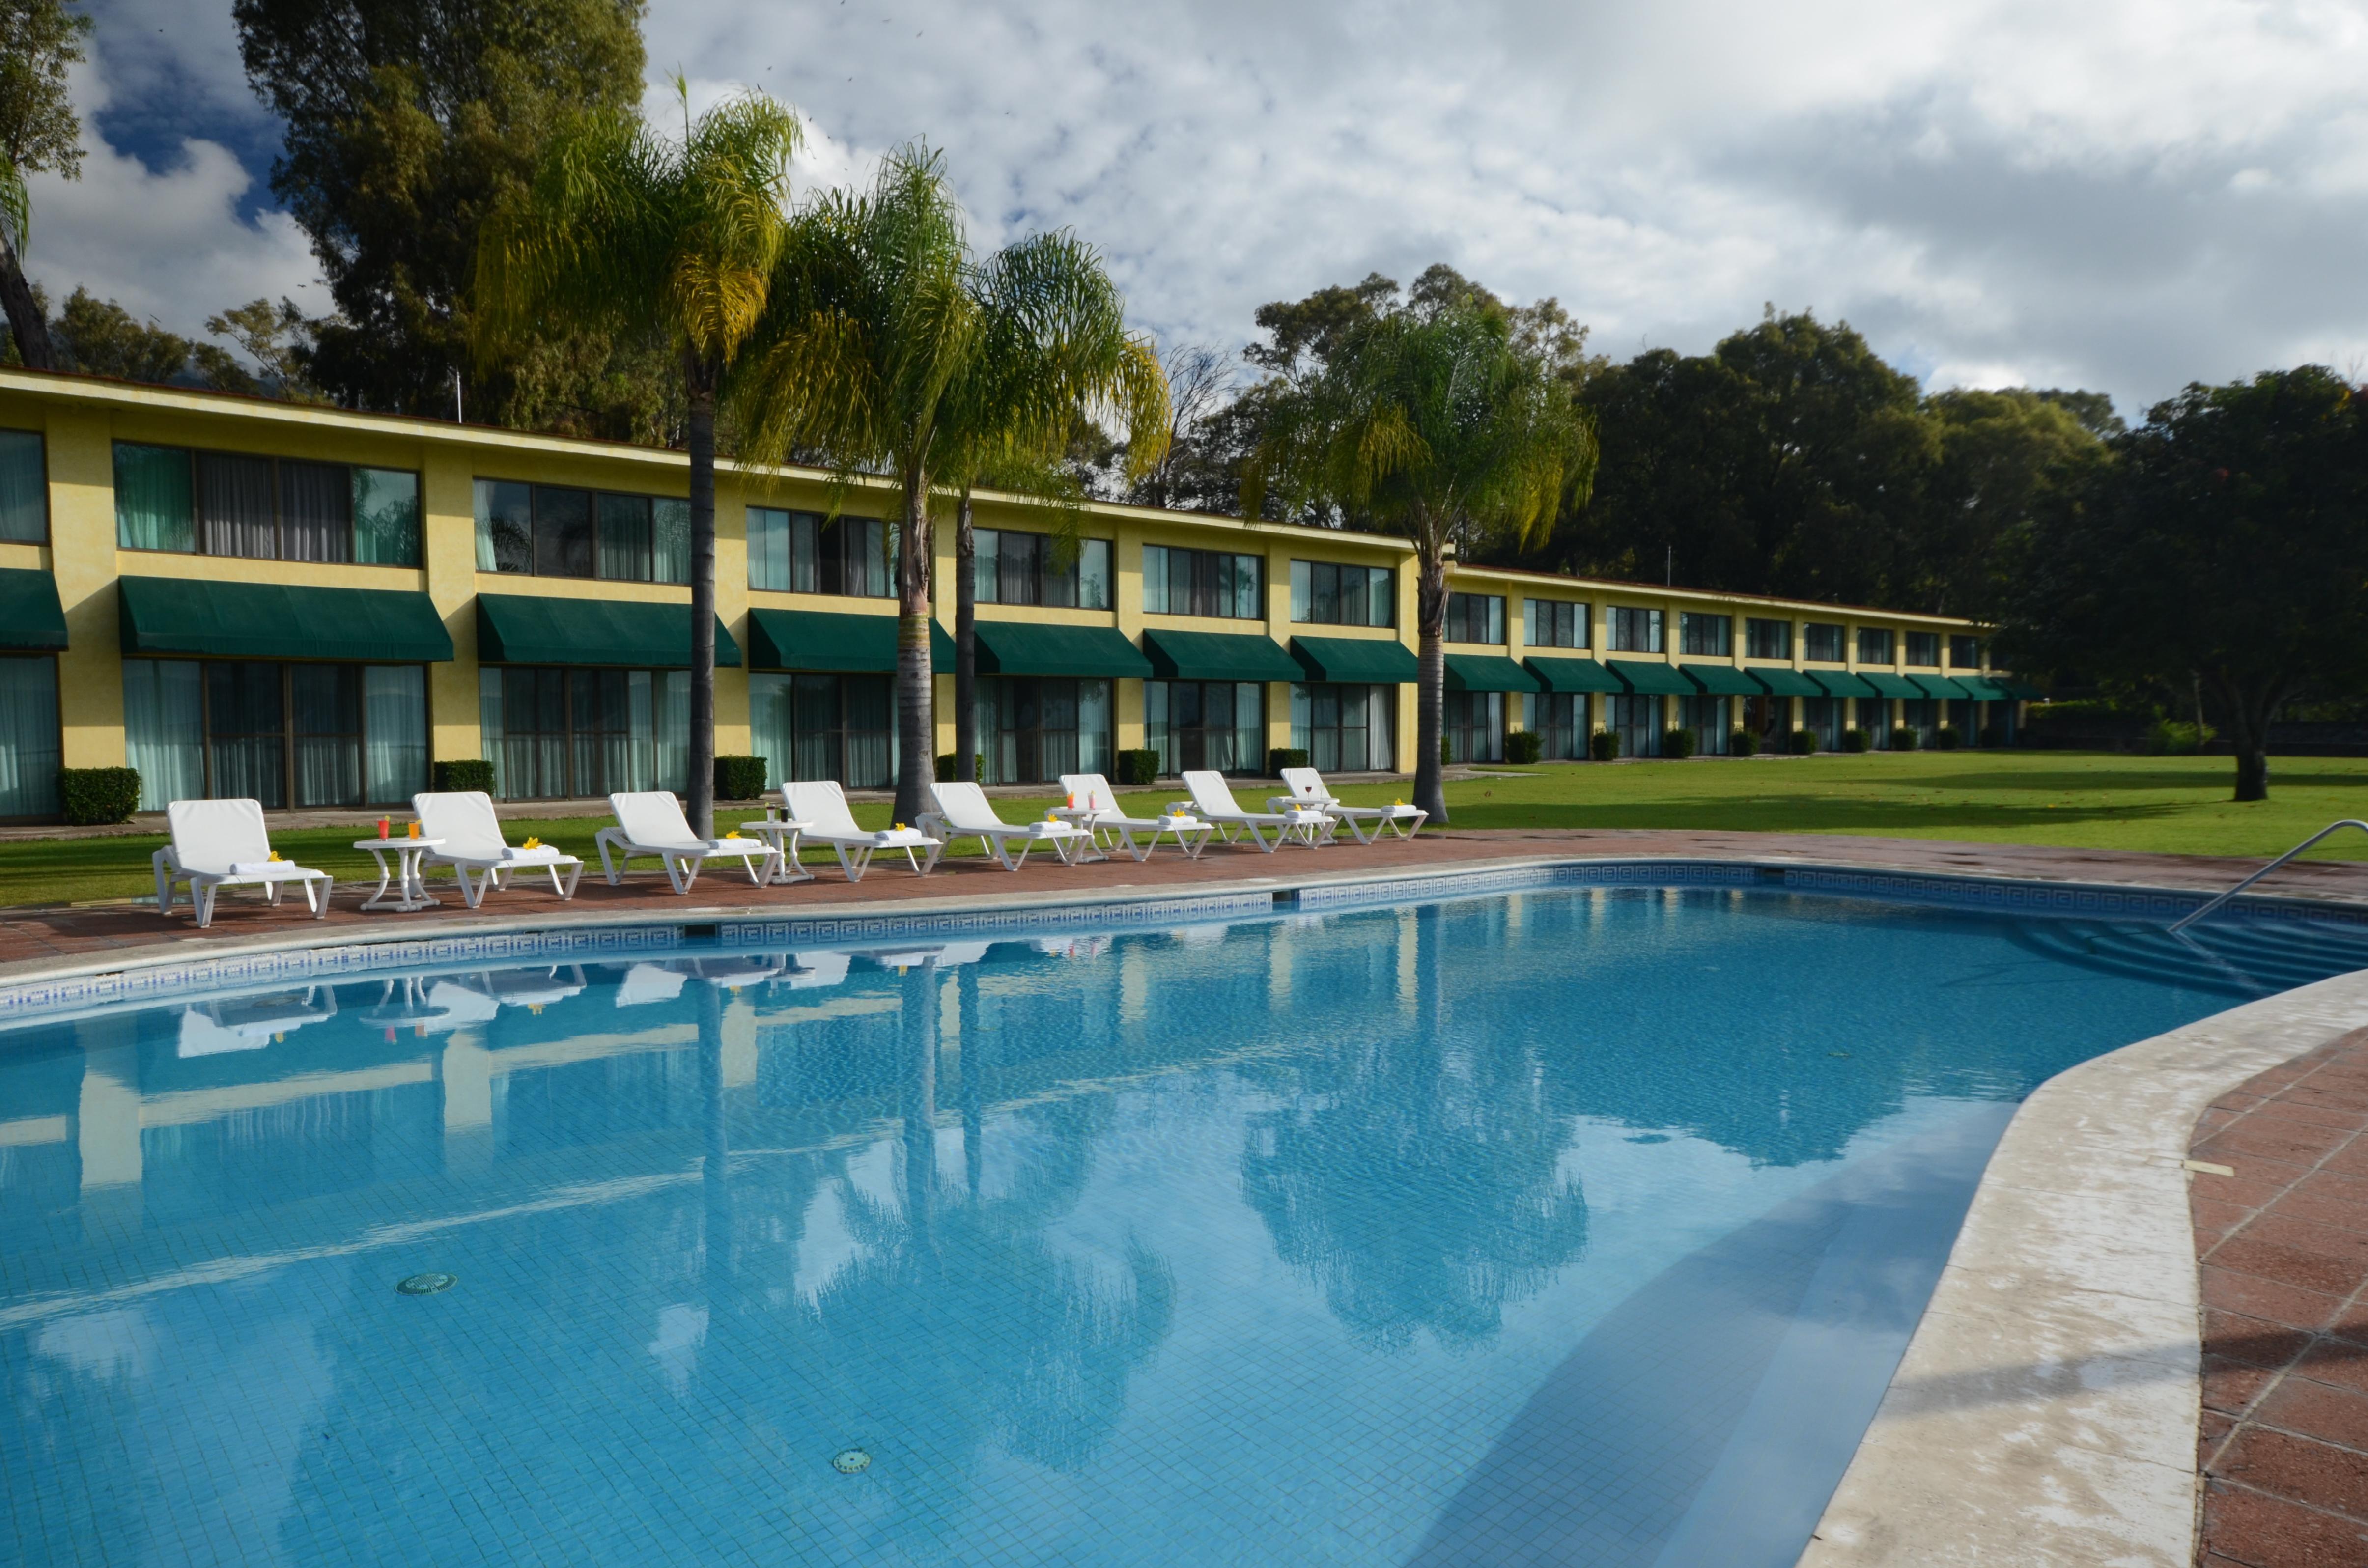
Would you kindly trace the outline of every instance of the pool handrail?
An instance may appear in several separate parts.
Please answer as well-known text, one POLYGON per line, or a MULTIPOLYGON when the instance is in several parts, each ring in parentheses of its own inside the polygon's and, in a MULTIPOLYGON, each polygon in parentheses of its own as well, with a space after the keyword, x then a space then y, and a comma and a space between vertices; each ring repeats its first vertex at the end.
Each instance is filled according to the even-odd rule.
POLYGON ((2244 891, 2328 836, 2345 827, 2356 828, 2368 834, 2368 823, 2358 819, 2341 819, 2320 830, 2260 869, 2174 923, 2169 929, 2173 935, 2213 913, 2244 891))

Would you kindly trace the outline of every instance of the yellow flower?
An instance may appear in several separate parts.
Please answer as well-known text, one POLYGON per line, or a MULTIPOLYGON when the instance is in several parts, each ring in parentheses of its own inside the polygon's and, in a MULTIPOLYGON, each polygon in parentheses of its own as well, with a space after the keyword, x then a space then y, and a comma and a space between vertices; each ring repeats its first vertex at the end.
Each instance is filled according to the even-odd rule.
POLYGON ((275 850, 270 852, 268 858, 271 861, 278 862, 283 859, 282 854, 275 850))

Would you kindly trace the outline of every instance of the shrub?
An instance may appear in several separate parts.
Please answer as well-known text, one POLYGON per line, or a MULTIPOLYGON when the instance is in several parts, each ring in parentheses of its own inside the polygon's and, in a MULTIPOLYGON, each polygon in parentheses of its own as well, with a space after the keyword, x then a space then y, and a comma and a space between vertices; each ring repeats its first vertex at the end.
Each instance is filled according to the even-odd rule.
POLYGON ((1846 753, 1864 753, 1870 750, 1871 737, 1869 732, 1852 725, 1842 732, 1840 749, 1846 753))
POLYGON ((1694 731, 1690 727, 1675 726, 1665 732, 1663 756, 1675 759, 1690 758, 1696 755, 1698 747, 1694 731))
POLYGON ((431 774, 434 790, 438 792, 481 792, 491 795, 496 787, 494 765, 487 759, 457 759, 438 761, 433 764, 431 774))
POLYGON ((1957 750, 1963 742, 1960 733, 1953 725, 1941 725, 1935 731, 1934 747, 1940 750, 1957 750))
POLYGON ((1620 733, 1608 729, 1598 729, 1591 733, 1588 742, 1588 755, 1592 760, 1600 762, 1617 760, 1621 755, 1622 745, 1620 733))
POLYGON ((1761 748, 1762 737, 1759 733, 1748 727, 1739 727, 1731 732, 1728 739, 1730 755, 1748 756, 1757 754, 1761 748))
POLYGON ((1268 776, 1279 778, 1285 767, 1300 768, 1309 767, 1309 752, 1304 748, 1276 747, 1269 750, 1268 776))
POLYGON ((1819 748, 1816 732, 1806 728, 1789 731, 1785 736, 1787 751, 1792 755, 1800 756, 1813 755, 1819 748))
POLYGON ((1896 725, 1891 733, 1891 749, 1897 751, 1912 751, 1918 749, 1921 739, 1919 732, 1908 725, 1896 725))
MULTIPOLYGON (((947 782, 957 781, 956 754, 947 753, 936 756, 934 766, 935 781, 947 782)), ((973 754, 973 780, 984 781, 986 771, 984 754, 973 754)))
POLYGON ((2181 756, 2197 754, 2216 733, 2210 726, 2179 721, 2158 720, 2149 727, 2146 739, 2146 749, 2148 754, 2161 756, 2181 756))
POLYGON ((719 756, 713 758, 712 790, 716 801, 756 801, 764 794, 768 784, 768 758, 757 756, 719 756))
POLYGON ((57 777, 57 789, 63 822, 74 825, 111 824, 127 821, 138 805, 141 785, 140 775, 134 767, 60 768, 57 777))
POLYGON ((1452 765, 1453 760, 1450 737, 1442 733, 1440 740, 1440 761, 1442 766, 1452 765))
POLYGON ((1978 743, 1984 748, 2004 747, 2008 743, 2005 727, 1999 723, 1995 722, 1983 726, 1979 733, 1978 743))
POLYGON ((1505 760, 1510 764, 1530 765, 1539 763, 1543 758, 1543 739, 1536 732, 1524 730, 1508 733, 1505 742, 1505 760))
POLYGON ((1154 784, 1158 777, 1159 753, 1155 749, 1129 749, 1117 752, 1115 765, 1118 776, 1117 784, 1129 787, 1146 787, 1154 784))

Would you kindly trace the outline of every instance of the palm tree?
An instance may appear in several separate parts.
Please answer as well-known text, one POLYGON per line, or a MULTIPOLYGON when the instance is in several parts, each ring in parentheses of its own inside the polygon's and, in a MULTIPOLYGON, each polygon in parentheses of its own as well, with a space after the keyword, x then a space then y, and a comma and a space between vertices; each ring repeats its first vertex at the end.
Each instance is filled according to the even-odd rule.
POLYGON ((676 350, 686 399, 690 475, 691 695, 689 802, 695 831, 712 835, 714 732, 714 472, 716 413, 727 377, 764 312, 768 288, 788 229, 789 164, 802 139, 795 115, 768 97, 752 94, 730 99, 691 120, 684 84, 677 78, 686 125, 679 142, 662 137, 636 116, 604 112, 582 117, 554 137, 531 185, 495 212, 480 241, 474 282, 474 347, 487 355, 552 315, 591 328, 666 341, 676 350))
POLYGON ((1527 542, 1551 525, 1565 497, 1583 502, 1595 472, 1597 451, 1591 422, 1543 358, 1517 345, 1502 308, 1467 298, 1435 312, 1411 308, 1388 312, 1360 329, 1304 384, 1280 389, 1275 415, 1245 473, 1243 514, 1255 517, 1268 486, 1277 485, 1292 508, 1325 506, 1350 523, 1404 535, 1414 544, 1418 572, 1417 620, 1420 653, 1415 795, 1435 822, 1447 821, 1440 763, 1448 554, 1492 538, 1527 542))
POLYGON ((801 449, 825 451, 843 481, 863 473, 890 475, 900 491, 897 821, 911 821, 925 809, 936 741, 930 652, 932 498, 991 483, 1057 499, 1063 492, 1055 462, 1079 414, 1116 410, 1155 459, 1167 412, 1165 386, 1151 345, 1124 330, 1122 305, 1094 252, 1064 233, 1031 237, 978 262, 939 155, 917 144, 889 155, 868 194, 833 193, 803 213, 775 270, 766 318, 734 394, 749 459, 774 462, 801 449))

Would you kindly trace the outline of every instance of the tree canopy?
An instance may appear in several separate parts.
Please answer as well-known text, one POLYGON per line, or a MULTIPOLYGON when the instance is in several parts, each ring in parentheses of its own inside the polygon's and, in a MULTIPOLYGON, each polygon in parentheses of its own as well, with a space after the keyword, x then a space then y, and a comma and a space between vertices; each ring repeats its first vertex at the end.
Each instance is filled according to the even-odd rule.
POLYGON ((20 266, 30 231, 31 210, 27 180, 32 175, 51 171, 70 179, 78 177, 81 166, 80 123, 67 89, 67 67, 85 59, 84 41, 93 27, 88 17, 68 8, 63 0, 0 0, 0 307, 6 313, 16 351, 22 363, 42 369, 54 367, 45 310, 37 301, 20 266))

